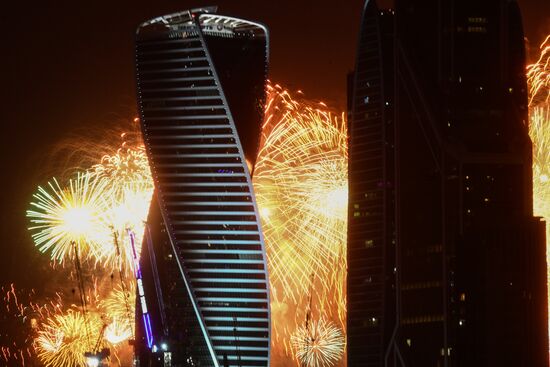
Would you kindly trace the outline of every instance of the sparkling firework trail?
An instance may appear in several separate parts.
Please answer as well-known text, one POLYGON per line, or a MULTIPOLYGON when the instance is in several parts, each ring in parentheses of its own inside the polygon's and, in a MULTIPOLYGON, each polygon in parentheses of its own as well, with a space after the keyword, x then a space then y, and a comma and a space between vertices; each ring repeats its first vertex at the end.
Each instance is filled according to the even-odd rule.
MULTIPOLYGON (((534 214, 545 218, 547 222, 547 239, 550 239, 550 226, 548 223, 550 220, 550 34, 542 44, 540 48, 540 56, 537 62, 527 67, 527 72, 529 91, 529 106, 530 118, 529 131, 533 146, 533 186, 534 214)), ((547 243, 547 261, 550 265, 550 247, 547 243)), ((548 272, 548 279, 550 285, 550 272, 548 272)), ((550 307, 550 297, 548 303, 550 307)))
MULTIPOLYGON (((147 188, 152 189, 153 185, 151 173, 143 144, 139 143, 133 146, 124 141, 116 153, 111 155, 107 154, 103 156, 100 163, 92 166, 90 170, 101 178, 106 180, 108 184, 113 190, 116 196, 120 197, 124 195, 124 191, 130 187, 134 187, 141 190, 147 188)), ((126 134, 122 134, 123 139, 126 134)))
POLYGON ((330 113, 324 104, 294 98, 284 89, 276 85, 268 87, 269 95, 258 158, 254 171, 253 181, 267 247, 272 304, 273 331, 273 347, 280 356, 291 354, 290 335, 306 318, 305 309, 311 294, 315 311, 345 328, 346 231, 347 227, 347 133, 344 119, 330 113))
POLYGON ((26 212, 32 224, 29 229, 33 232, 33 239, 42 252, 50 250, 52 259, 56 261, 63 261, 72 255, 72 243, 76 242, 79 247, 79 252, 85 256, 93 258, 107 268, 122 268, 131 271, 132 261, 128 235, 128 230, 133 230, 140 244, 153 190, 153 184, 146 156, 142 146, 128 147, 125 142, 116 154, 103 156, 100 163, 92 166, 88 171, 78 174, 77 178, 70 180, 68 188, 62 188, 56 179, 49 183, 47 188, 39 187, 31 204, 32 209, 26 212))
POLYGON ((98 337, 102 326, 101 320, 95 313, 90 313, 86 316, 79 312, 74 310, 70 310, 63 314, 54 315, 50 318, 40 327, 36 341, 36 349, 39 358, 45 367, 56 367, 60 366, 69 367, 78 367, 86 365, 84 353, 93 350, 93 344, 98 337))
POLYGON ((139 141, 133 145, 124 142, 115 154, 102 156, 101 163, 92 166, 90 171, 97 175, 101 181, 104 181, 111 194, 105 216, 105 221, 111 230, 112 236, 110 241, 102 242, 99 250, 98 259, 106 267, 123 268, 127 271, 132 270, 132 253, 128 233, 129 229, 136 234, 136 242, 141 244, 150 203, 154 189, 151 173, 143 144, 139 141))
POLYGON ((539 104, 548 104, 550 101, 550 35, 548 35, 540 47, 541 52, 537 62, 528 66, 527 69, 527 76, 529 88, 529 105, 533 107, 539 104))
POLYGON ((114 345, 129 339, 133 336, 134 330, 135 300, 135 287, 132 285, 128 285, 125 291, 121 286, 112 291, 108 298, 101 302, 101 307, 104 311, 111 322, 106 330, 105 337, 109 343, 114 345))
POLYGON ((80 254, 87 256, 97 255, 99 245, 110 239, 105 226, 104 217, 107 207, 108 192, 106 182, 99 180, 97 176, 84 173, 79 173, 76 178, 69 180, 69 188, 62 188, 56 179, 48 183, 48 188, 39 187, 37 193, 33 195, 34 200, 31 204, 32 209, 26 211, 31 223, 30 229, 34 242, 41 252, 51 251, 52 260, 62 262, 71 258, 73 251, 73 243, 77 244, 80 254))
POLYGON ((32 303, 35 294, 32 290, 27 292, 17 291, 12 283, 9 287, 1 287, 0 312, 0 352, 0 361, 7 366, 25 366, 27 361, 34 357, 33 339, 36 323, 36 317, 39 317, 41 311, 39 306, 32 303))
MULTIPOLYGON (((324 110, 300 103, 292 99, 289 93, 275 86, 270 89, 272 95, 267 113, 267 121, 263 128, 264 137, 255 169, 254 184, 269 253, 271 280, 285 285, 285 291, 295 299, 308 292, 313 284, 311 274, 316 273, 315 278, 329 279, 334 265, 345 258, 345 244, 347 205, 347 141, 345 123, 324 110)), ((324 287, 329 288, 329 283, 323 282, 324 287)))
MULTIPOLYGON (((140 244, 153 190, 153 184, 143 145, 138 138, 131 145, 126 142, 115 152, 110 146, 97 146, 95 150, 114 153, 103 155, 99 163, 90 166, 69 182, 68 187, 62 187, 56 179, 49 183, 47 189, 40 187, 27 214, 31 222, 30 229, 37 247, 43 252, 50 251, 52 259, 63 263, 74 260, 73 243, 77 243, 79 254, 89 260, 86 265, 95 264, 89 290, 85 296, 92 306, 86 317, 81 313, 71 309, 64 314, 60 308, 56 313, 45 318, 35 342, 39 358, 45 365, 62 366, 82 365, 83 352, 90 349, 88 337, 94 340, 98 337, 101 328, 105 322, 104 342, 111 346, 113 356, 119 364, 130 363, 131 353, 125 341, 132 337, 134 332, 133 310, 135 301, 132 272, 133 260, 129 232, 134 234, 140 244), (122 286, 112 291, 114 271, 119 274, 122 286)), ((90 161, 91 157, 88 153, 83 161, 90 161)))
POLYGON ((309 325, 298 328, 295 333, 291 335, 291 343, 297 358, 303 366, 312 367, 325 367, 334 366, 342 357, 344 353, 345 343, 345 339, 341 330, 333 324, 322 319, 315 321, 311 321, 309 325))

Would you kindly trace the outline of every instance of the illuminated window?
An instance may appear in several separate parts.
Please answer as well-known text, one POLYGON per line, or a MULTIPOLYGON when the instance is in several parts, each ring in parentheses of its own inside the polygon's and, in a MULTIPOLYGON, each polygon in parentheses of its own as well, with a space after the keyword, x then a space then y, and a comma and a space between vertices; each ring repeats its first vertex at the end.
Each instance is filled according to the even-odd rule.
POLYGON ((469 23, 486 24, 487 22, 487 18, 483 17, 468 17, 468 21, 469 23))
POLYGON ((371 239, 365 241, 365 246, 366 248, 370 248, 374 247, 374 241, 371 239))
POLYGON ((374 317, 372 317, 367 320, 367 326, 371 327, 375 327, 378 326, 378 318, 374 317))

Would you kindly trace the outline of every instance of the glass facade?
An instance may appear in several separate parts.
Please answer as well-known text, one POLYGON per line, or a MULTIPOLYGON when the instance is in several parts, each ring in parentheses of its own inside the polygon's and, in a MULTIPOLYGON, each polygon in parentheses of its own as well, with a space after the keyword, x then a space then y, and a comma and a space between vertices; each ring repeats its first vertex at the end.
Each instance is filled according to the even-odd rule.
POLYGON ((527 105, 524 42, 519 8, 514 1, 496 0, 479 1, 397 0, 392 23, 386 27, 388 12, 380 12, 374 1, 366 1, 350 104, 350 156, 348 322, 348 366, 548 366, 546 287, 546 269, 544 223, 533 215, 531 143, 527 131, 527 105))
POLYGON ((395 277, 393 273, 395 257, 395 223, 393 219, 394 203, 394 136, 392 82, 393 78, 392 70, 393 58, 392 42, 394 17, 392 13, 387 11, 380 12, 373 1, 366 3, 363 16, 356 63, 356 71, 350 78, 350 114, 348 119, 350 136, 349 145, 348 261, 347 300, 348 366, 380 366, 384 358, 385 348, 391 337, 395 323, 395 277))
POLYGON ((215 8, 204 8, 157 18, 140 25, 137 34, 137 67, 138 95, 143 134, 156 187, 156 194, 149 220, 150 234, 145 241, 142 260, 150 275, 144 291, 156 302, 150 301, 154 334, 158 340, 167 340, 172 364, 196 366, 269 366, 270 328, 269 289, 264 243, 251 180, 251 172, 257 151, 265 101, 268 36, 266 29, 259 24, 215 14, 215 8), (148 239, 152 252, 145 251, 148 239))

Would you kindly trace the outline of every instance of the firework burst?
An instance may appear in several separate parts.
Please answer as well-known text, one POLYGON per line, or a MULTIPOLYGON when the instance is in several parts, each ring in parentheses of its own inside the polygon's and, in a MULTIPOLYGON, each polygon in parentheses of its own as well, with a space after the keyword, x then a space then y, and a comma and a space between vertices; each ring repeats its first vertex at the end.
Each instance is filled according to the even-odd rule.
POLYGON ((50 318, 40 327, 36 341, 36 346, 38 357, 46 367, 55 366, 77 367, 86 365, 84 353, 92 350, 96 339, 98 338, 102 328, 102 323, 98 315, 91 313, 85 316, 81 313, 74 310, 70 310, 63 314, 54 315, 50 318))
POLYGON ((344 353, 345 343, 345 339, 341 329, 340 329, 332 323, 328 322, 323 319, 316 321, 311 321, 309 325, 298 328, 291 336, 291 343, 297 358, 303 366, 312 367, 325 367, 334 366, 342 357, 344 353))
POLYGON ((92 166, 90 171, 97 175, 100 181, 105 182, 111 193, 108 206, 105 215, 105 221, 108 225, 112 234, 111 241, 103 242, 99 250, 98 260, 102 262, 104 266, 131 270, 133 262, 132 251, 128 233, 132 231, 136 236, 136 243, 141 244, 150 203, 154 189, 151 173, 143 145, 139 141, 133 145, 124 142, 115 154, 102 156, 101 163, 92 166))
MULTIPOLYGON (((115 154, 106 154, 101 159, 101 163, 92 166, 90 170, 103 179, 105 179, 112 188, 116 196, 123 195, 125 190, 129 187, 135 186, 141 189, 146 188, 153 189, 151 173, 143 144, 139 143, 132 145, 124 141, 115 154)), ((122 134, 123 139, 127 134, 122 134)))
POLYGON ((315 311, 330 320, 336 320, 344 329, 345 325, 345 290, 346 256, 345 248, 347 217, 347 134, 345 121, 330 112, 324 104, 293 98, 287 90, 275 85, 268 88, 269 95, 258 158, 254 171, 253 181, 267 247, 272 304, 274 354, 284 358, 291 352, 290 333, 307 318, 306 311, 311 305, 315 311))
MULTIPOLYGON (((529 91, 529 109, 530 115, 529 132, 533 145, 533 188, 534 214, 545 218, 547 222, 550 220, 550 34, 542 44, 540 48, 540 55, 537 62, 527 67, 527 72, 529 91)), ((550 264, 550 247, 547 245, 547 260, 550 264)), ((550 227, 547 223, 547 238, 550 238, 550 227)), ((550 272, 548 272, 548 279, 550 285, 550 272)))
MULTIPOLYGON (((334 265, 344 258, 347 208, 347 140, 345 122, 318 106, 302 104, 292 99, 289 93, 277 87, 272 87, 270 103, 267 113, 267 121, 263 128, 263 141, 255 169, 254 184, 269 253, 270 267, 270 276, 273 282, 284 284, 286 292, 294 299, 299 299, 301 294, 307 294, 313 283, 311 274, 316 273, 314 278, 329 279, 334 265)), ((326 288, 329 283, 323 283, 326 288)))
POLYGON ((105 338, 112 344, 117 344, 133 336, 134 328, 135 302, 135 289, 134 284, 123 287, 118 287, 112 291, 110 295, 105 300, 101 302, 101 307, 112 321, 106 331, 105 338))
POLYGON ((85 173, 79 173, 75 179, 70 179, 68 188, 62 188, 56 179, 48 183, 48 188, 39 187, 37 193, 33 195, 34 200, 31 204, 32 209, 26 211, 31 223, 29 228, 36 246, 43 252, 51 251, 52 260, 62 262, 72 255, 75 244, 80 253, 86 256, 92 256, 97 255, 99 245, 110 239, 104 221, 107 204, 106 198, 109 194, 106 184, 96 176, 85 173))
MULTIPOLYGON (((153 190, 153 184, 143 145, 139 139, 134 139, 131 144, 125 141, 115 152, 110 146, 98 146, 94 149, 99 152, 113 152, 102 156, 98 163, 85 168, 64 187, 54 178, 46 188, 39 187, 27 215, 31 223, 30 229, 36 246, 43 252, 51 252, 52 259, 63 264, 68 260, 73 260, 75 247, 81 257, 88 260, 82 264, 96 268, 83 268, 79 274, 83 279, 83 296, 89 305, 87 312, 83 313, 72 309, 66 312, 59 309, 43 318, 34 342, 39 359, 47 366, 79 366, 84 364, 83 352, 91 350, 90 340, 97 341, 102 332, 103 343, 112 347, 114 359, 120 363, 130 363, 131 357, 130 349, 124 342, 134 335, 134 305, 135 301, 133 279, 130 275, 133 264, 133 250, 130 237, 135 236, 137 245, 141 244, 146 219, 153 190), (121 286, 113 290, 114 270, 120 275, 121 286)), ((91 160, 90 152, 83 153, 83 162, 91 160)))

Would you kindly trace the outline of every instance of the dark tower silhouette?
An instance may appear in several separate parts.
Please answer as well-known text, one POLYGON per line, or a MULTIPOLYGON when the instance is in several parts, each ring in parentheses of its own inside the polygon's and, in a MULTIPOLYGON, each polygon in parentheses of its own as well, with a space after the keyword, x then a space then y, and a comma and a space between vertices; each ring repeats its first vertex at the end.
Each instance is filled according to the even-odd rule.
POLYGON ((137 87, 142 130, 156 190, 149 216, 140 262, 141 270, 138 276, 138 292, 136 354, 142 365, 223 367, 228 366, 269 366, 270 336, 269 287, 264 243, 251 178, 257 151, 264 108, 268 51, 268 36, 266 28, 259 24, 240 19, 215 14, 217 8, 202 8, 155 18, 140 25, 137 32, 137 87))
POLYGON ((504 0, 473 1, 397 0, 393 20, 389 12, 380 12, 373 1, 366 1, 350 103, 350 164, 348 314, 348 366, 548 366, 547 294, 544 222, 532 215, 531 143, 528 134, 527 96, 524 43, 520 13, 516 1, 504 0))
POLYGON ((395 286, 393 273, 395 256, 394 185, 394 170, 393 41, 394 15, 389 11, 379 11, 374 2, 368 2, 365 7, 362 20, 357 57, 356 70, 348 79, 349 87, 348 109, 351 113, 348 119, 350 125, 349 161, 348 274, 347 288, 348 296, 347 330, 348 366, 379 366, 384 357, 386 346, 391 338, 395 323, 395 286))

